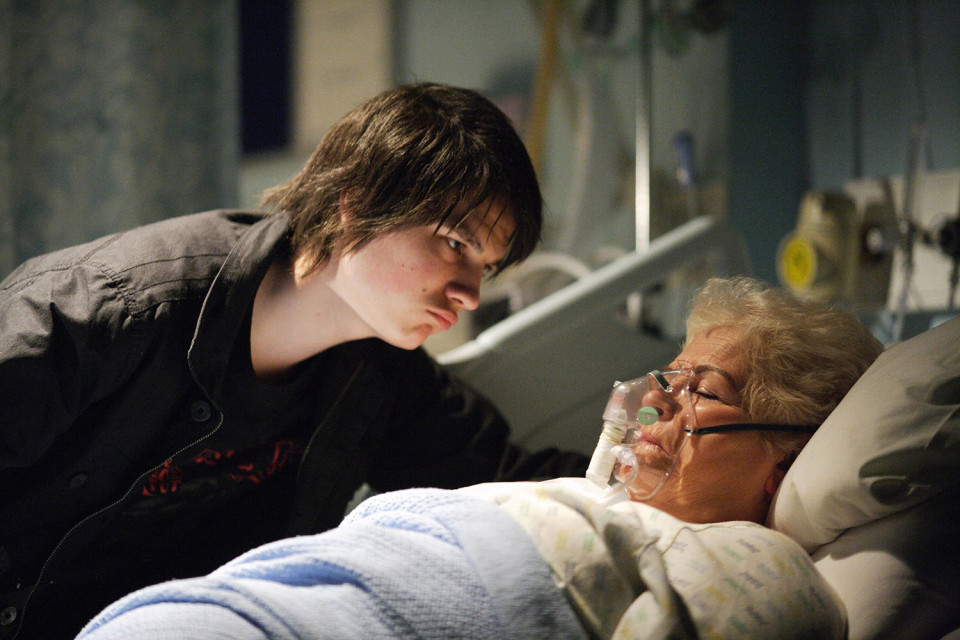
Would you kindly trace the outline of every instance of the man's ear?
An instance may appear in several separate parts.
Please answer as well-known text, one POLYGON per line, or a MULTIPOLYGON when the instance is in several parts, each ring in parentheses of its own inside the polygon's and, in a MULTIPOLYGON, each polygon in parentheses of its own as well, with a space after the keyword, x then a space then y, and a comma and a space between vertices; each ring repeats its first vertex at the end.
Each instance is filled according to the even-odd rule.
POLYGON ((349 196, 346 189, 342 189, 339 194, 339 212, 341 224, 346 224, 349 220, 351 214, 350 213, 349 196))

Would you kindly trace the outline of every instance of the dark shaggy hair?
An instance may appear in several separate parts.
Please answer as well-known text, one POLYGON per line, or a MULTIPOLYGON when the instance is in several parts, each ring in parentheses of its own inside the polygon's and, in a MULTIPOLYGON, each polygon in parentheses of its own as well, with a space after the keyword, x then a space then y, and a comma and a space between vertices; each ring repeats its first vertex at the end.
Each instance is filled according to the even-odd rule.
POLYGON ((507 253, 498 270, 524 259, 537 247, 542 227, 542 199, 534 169, 524 145, 506 115, 477 91, 423 82, 386 91, 349 112, 328 131, 302 170, 289 181, 265 192, 263 204, 291 217, 293 257, 306 260, 308 272, 317 269, 329 258, 336 243, 342 239, 346 250, 355 250, 381 233, 421 225, 457 227, 471 212, 483 216, 489 206, 502 205, 514 216, 516 227, 507 253), (341 197, 350 215, 340 216, 341 197))

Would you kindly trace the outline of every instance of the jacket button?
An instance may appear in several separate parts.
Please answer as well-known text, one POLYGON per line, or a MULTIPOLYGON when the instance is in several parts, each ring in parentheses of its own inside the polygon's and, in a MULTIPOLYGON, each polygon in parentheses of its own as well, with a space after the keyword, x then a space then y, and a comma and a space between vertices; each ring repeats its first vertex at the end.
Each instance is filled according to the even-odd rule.
POLYGON ((87 474, 83 473, 79 473, 70 478, 68 484, 70 489, 77 489, 85 485, 88 478, 87 474))
POLYGON ((205 422, 210 419, 212 412, 210 404, 204 400, 195 400, 190 407, 190 411, 191 419, 199 423, 205 422))
POLYGON ((16 620, 17 616, 17 611, 16 607, 12 606, 8 606, 0 610, 0 626, 7 626, 11 624, 16 620))

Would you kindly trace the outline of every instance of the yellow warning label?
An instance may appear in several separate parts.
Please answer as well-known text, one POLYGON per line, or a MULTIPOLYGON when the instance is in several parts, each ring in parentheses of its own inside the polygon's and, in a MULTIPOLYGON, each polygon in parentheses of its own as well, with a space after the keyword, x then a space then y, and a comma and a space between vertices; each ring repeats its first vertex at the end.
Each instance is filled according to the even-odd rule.
POLYGON ((784 244, 780 257, 780 263, 781 277, 788 286, 798 289, 808 288, 814 282, 817 266, 817 258, 815 249, 808 241, 799 237, 794 237, 784 244))

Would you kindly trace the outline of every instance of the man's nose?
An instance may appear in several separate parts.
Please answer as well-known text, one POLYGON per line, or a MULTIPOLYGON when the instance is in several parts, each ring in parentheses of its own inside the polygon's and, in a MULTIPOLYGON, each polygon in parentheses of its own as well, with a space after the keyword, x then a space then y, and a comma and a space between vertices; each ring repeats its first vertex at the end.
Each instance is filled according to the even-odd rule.
POLYGON ((479 303, 480 286, 482 277, 482 270, 476 273, 470 272, 464 272, 458 277, 448 282, 445 288, 445 294, 449 300, 454 301, 461 309, 473 310, 477 308, 479 303))

